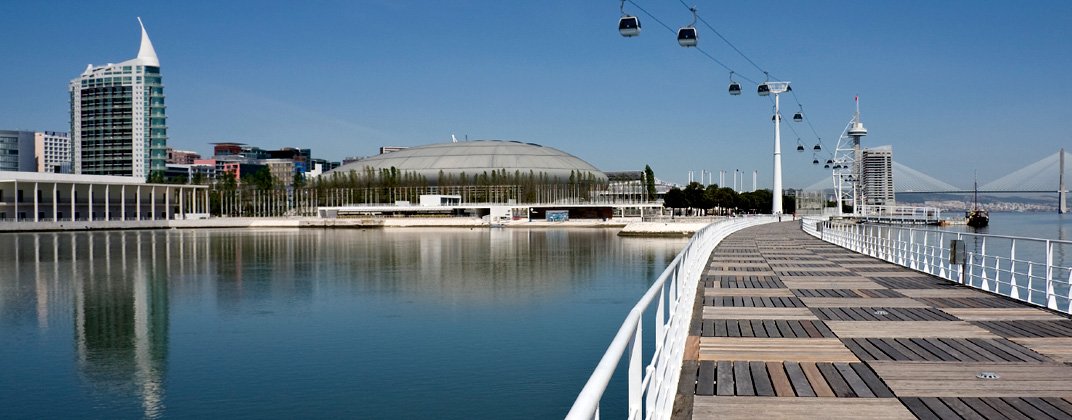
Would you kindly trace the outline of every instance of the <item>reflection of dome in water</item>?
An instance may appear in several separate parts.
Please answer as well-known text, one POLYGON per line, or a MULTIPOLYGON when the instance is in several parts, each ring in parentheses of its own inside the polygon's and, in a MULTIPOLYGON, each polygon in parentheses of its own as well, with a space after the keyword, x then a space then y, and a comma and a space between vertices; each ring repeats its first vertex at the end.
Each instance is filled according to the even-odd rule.
POLYGON ((366 167, 377 171, 393 167, 403 172, 416 173, 423 176, 432 184, 436 184, 441 170, 444 175, 457 176, 464 172, 468 178, 495 170, 506 170, 507 174, 514 175, 516 171, 526 176, 531 172, 537 175, 543 173, 549 178, 564 181, 568 180, 571 173, 592 174, 598 182, 605 182, 607 178, 601 171, 583 160, 560 150, 535 144, 512 141, 487 140, 425 145, 379 155, 346 164, 330 172, 342 175, 352 171, 363 173, 366 167))

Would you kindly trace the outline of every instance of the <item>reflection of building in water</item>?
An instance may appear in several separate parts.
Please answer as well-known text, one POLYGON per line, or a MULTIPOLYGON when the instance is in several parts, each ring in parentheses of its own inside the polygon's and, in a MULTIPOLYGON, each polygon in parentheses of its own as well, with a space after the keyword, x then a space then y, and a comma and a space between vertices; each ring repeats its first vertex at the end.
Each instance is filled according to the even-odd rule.
POLYGON ((88 271, 75 274, 75 325, 77 360, 80 375, 98 392, 136 395, 140 400, 146 417, 157 417, 163 414, 164 379, 168 341, 168 296, 166 272, 157 268, 156 245, 151 232, 120 232, 106 234, 103 245, 91 243, 87 250, 91 260, 97 254, 88 271), (146 258, 143 260, 143 246, 149 247, 146 258), (142 236, 149 236, 151 241, 143 243, 142 236))

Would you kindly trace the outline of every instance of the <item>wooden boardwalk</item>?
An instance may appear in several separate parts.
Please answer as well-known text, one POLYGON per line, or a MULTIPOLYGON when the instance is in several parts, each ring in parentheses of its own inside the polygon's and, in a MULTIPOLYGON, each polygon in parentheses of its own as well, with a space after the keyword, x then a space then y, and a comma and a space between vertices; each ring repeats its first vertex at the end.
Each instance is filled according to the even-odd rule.
POLYGON ((1064 363, 1072 362, 1072 321, 1065 316, 955 284, 830 245, 803 233, 795 221, 748 228, 727 238, 714 250, 696 304, 675 412, 675 418, 899 419, 904 418, 977 419, 1072 419, 1072 367, 1064 363))

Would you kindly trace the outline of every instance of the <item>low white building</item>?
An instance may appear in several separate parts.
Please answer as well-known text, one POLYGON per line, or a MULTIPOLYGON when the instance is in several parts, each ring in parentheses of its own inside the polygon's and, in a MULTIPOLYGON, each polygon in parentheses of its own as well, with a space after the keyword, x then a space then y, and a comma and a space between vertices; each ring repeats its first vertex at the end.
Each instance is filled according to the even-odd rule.
POLYGON ((0 171, 0 222, 120 221, 164 220, 189 217, 194 214, 200 217, 209 213, 208 187, 200 185, 149 184, 132 177, 116 176, 0 171))

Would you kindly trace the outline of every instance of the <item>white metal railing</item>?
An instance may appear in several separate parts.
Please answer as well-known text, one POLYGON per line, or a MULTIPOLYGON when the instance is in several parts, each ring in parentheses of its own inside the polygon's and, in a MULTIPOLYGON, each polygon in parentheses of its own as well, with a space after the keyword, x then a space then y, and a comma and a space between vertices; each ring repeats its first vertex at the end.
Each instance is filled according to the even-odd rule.
POLYGON ((934 207, 900 206, 870 205, 863 205, 858 213, 852 216, 862 219, 881 222, 886 221, 894 221, 902 223, 936 223, 941 220, 941 209, 934 207))
POLYGON ((808 218, 803 221, 803 230, 813 236, 833 244, 918 271, 1036 305, 1070 314, 1070 284, 1072 280, 1072 241, 968 233, 928 229, 919 229, 834 222, 808 218), (958 259, 952 241, 958 241, 957 246, 965 249, 958 259))
POLYGON ((566 418, 571 419, 598 419, 600 401, 624 354, 628 351, 628 418, 669 418, 672 408, 683 361, 684 349, 699 281, 712 251, 725 237, 743 228, 778 221, 773 215, 727 219, 707 226, 699 230, 631 310, 589 379, 579 394, 566 418), (649 363, 642 369, 643 328, 644 323, 655 326, 654 347, 649 363), (654 312, 644 315, 654 305, 654 312))

